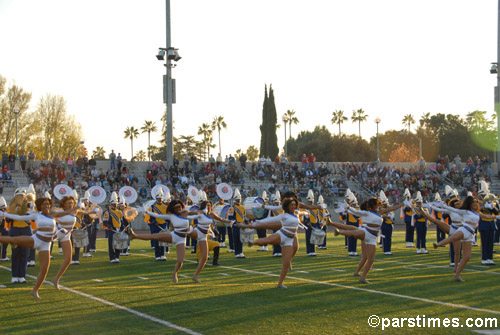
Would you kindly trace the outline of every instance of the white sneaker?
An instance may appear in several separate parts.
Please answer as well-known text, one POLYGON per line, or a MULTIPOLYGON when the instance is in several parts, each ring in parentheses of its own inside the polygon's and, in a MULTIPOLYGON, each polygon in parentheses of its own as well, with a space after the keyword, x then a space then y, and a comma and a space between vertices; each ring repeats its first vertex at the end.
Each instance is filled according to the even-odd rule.
POLYGON ((7 257, 3 257, 5 258, 0 259, 0 261, 7 261, 11 260, 7 257))
POLYGON ((282 253, 278 253, 278 255, 277 253, 278 257, 282 257, 282 253))
POLYGON ((356 252, 353 252, 353 256, 358 256, 360 255, 356 252))
POLYGON ((422 252, 421 249, 417 249, 416 253, 419 254, 423 253, 422 252))
POLYGON ((161 256, 160 259, 162 261, 166 261, 166 257, 165 256, 161 256))
POLYGON ((311 252, 306 255, 308 256, 317 256, 315 252, 311 252))
POLYGON ((455 265, 455 263, 454 262, 450 262, 450 267, 454 267, 455 265))
POLYGON ((242 253, 238 254, 234 257, 239 258, 245 258, 245 255, 242 253))
POLYGON ((78 265, 81 263, 77 260, 73 261, 70 263, 74 265, 78 265))
POLYGON ((421 249, 421 253, 424 254, 429 254, 428 249, 427 251, 424 247, 424 249, 421 249))
POLYGON ((495 262, 491 259, 488 260, 490 266, 491 265, 496 265, 496 263, 493 263, 495 262))
POLYGON ((120 261, 117 257, 115 260, 116 263, 119 263, 120 261))
POLYGON ((18 282, 21 283, 26 283, 27 282, 25 278, 21 277, 19 279, 18 277, 18 282))
POLYGON ((17 277, 12 277, 11 282, 12 283, 19 283, 19 278, 17 277))
POLYGON ((392 252, 384 252, 384 255, 392 255, 392 252))
POLYGON ((354 252, 348 252, 349 257, 350 256, 354 256, 354 252))
POLYGON ((226 246, 225 242, 221 242, 220 245, 221 248, 226 248, 226 246))
POLYGON ((62 248, 59 248, 59 252, 60 254, 64 252, 63 251, 62 248))
POLYGON ((119 261, 117 259, 113 259, 109 262, 113 263, 117 263, 119 261))
POLYGON ((274 252, 273 257, 279 257, 280 254, 279 253, 275 253, 274 252))
POLYGON ((409 242, 407 242, 406 245, 407 248, 412 247, 413 247, 413 243, 409 242))
POLYGON ((227 252, 230 253, 234 253, 235 252, 234 249, 228 249, 227 252))
POLYGON ((268 251, 268 248, 266 246, 262 246, 256 251, 268 251))
POLYGON ((29 261, 28 263, 27 261, 27 266, 30 267, 36 266, 35 265, 35 261, 29 261))
POLYGON ((190 246, 186 246, 186 249, 190 249, 190 246))
POLYGON ((489 265, 490 264, 488 260, 481 260, 481 264, 484 265, 489 265))
POLYGON ((157 261, 161 261, 161 257, 156 257, 155 260, 157 261))

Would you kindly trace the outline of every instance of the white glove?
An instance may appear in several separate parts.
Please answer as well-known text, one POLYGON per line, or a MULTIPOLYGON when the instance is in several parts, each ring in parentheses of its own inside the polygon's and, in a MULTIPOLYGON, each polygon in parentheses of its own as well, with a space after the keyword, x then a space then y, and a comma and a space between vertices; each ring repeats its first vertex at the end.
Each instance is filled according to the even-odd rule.
POLYGON ((420 207, 430 209, 431 205, 432 204, 425 203, 420 207))
POLYGON ((403 204, 407 207, 411 207, 411 202, 408 200, 404 200, 403 204))
POLYGON ((494 206, 492 206, 494 205, 490 202, 487 203, 483 206, 487 209, 491 209, 492 210, 494 206))

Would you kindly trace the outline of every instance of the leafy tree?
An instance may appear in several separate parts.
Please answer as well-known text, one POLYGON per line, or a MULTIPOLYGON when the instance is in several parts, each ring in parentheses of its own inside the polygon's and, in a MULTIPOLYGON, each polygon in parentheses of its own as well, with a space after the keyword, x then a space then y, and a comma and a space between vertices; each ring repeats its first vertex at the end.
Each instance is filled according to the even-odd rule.
POLYGON ((417 148, 413 145, 409 147, 404 143, 400 145, 399 145, 397 149, 394 150, 391 154, 388 159, 389 162, 416 162, 419 160, 418 157, 418 148, 417 148))
POLYGON ((26 151, 28 142, 30 138, 29 134, 36 132, 31 128, 32 120, 32 115, 27 111, 31 100, 31 93, 26 92, 20 87, 14 84, 7 89, 5 88, 7 80, 4 77, 0 76, 0 147, 6 150, 15 148, 15 110, 18 109, 17 121, 18 135, 18 146, 21 151, 26 151))
MULTIPOLYGON (((147 133, 148 135, 148 148, 150 147, 151 146, 150 141, 150 136, 151 132, 156 132, 157 130, 157 128, 154 122, 152 121, 145 120, 144 123, 144 124, 141 128, 142 133, 147 133)), ((151 159, 151 154, 149 150, 149 148, 148 151, 148 157, 150 161, 151 159)))
POLYGON ((136 161, 146 161, 147 158, 146 153, 142 150, 141 150, 137 152, 135 158, 136 161))
POLYGON ((361 135, 360 126, 361 122, 365 122, 367 119, 367 115, 366 115, 364 110, 360 109, 356 110, 353 110, 353 113, 351 117, 352 122, 358 122, 359 137, 361 137, 361 135))
POLYGON ((349 119, 345 116, 344 115, 344 111, 342 110, 337 110, 333 112, 332 111, 332 116, 331 123, 333 124, 337 124, 339 128, 338 136, 339 135, 340 137, 341 133, 341 124, 348 120, 349 119))
POLYGON ((133 126, 129 127, 127 127, 124 132, 124 138, 129 139, 130 139, 131 143, 131 161, 134 157, 133 152, 133 140, 139 136, 139 130, 137 129, 133 126))
POLYGON ((256 161, 259 157, 259 150, 253 145, 252 145, 248 147, 246 152, 247 160, 250 161, 256 161))
POLYGON ((82 152, 83 148, 79 143, 83 138, 80 124, 75 121, 74 116, 67 115, 66 102, 62 96, 48 94, 41 98, 39 102, 36 110, 32 116, 32 122, 30 127, 31 135, 28 145, 32 148, 37 156, 46 159, 52 159, 57 153, 61 153, 71 155, 74 153, 78 155, 82 152))
POLYGON ((215 131, 216 128, 218 131, 219 149, 219 154, 221 154, 221 144, 220 135, 221 129, 227 129, 227 126, 222 116, 215 116, 212 122, 212 127, 215 131))
POLYGON ((289 156, 292 161, 299 161, 302 154, 310 155, 313 152, 317 161, 372 161, 376 159, 376 149, 366 141, 360 137, 355 135, 345 136, 333 136, 324 125, 315 127, 314 131, 303 131, 298 135, 296 139, 291 139, 288 144, 289 156))

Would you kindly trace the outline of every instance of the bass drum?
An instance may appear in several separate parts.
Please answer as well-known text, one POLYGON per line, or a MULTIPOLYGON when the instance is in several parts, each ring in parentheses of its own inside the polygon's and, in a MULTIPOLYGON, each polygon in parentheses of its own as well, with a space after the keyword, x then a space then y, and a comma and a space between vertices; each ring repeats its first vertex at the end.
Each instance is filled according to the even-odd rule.
POLYGON ((265 214, 265 210, 264 208, 260 208, 263 203, 264 205, 264 201, 262 198, 258 197, 249 197, 248 199, 247 197, 243 203, 244 208, 245 206, 246 217, 253 220, 257 219, 261 219, 263 218, 265 214))
MULTIPOLYGON (((228 213, 231 206, 227 205, 221 206, 217 206, 217 204, 214 208, 214 213, 218 215, 220 217, 224 219, 227 219, 228 217, 228 213)), ((218 226, 222 227, 223 226, 229 226, 229 224, 217 220, 213 220, 217 227, 218 226)))

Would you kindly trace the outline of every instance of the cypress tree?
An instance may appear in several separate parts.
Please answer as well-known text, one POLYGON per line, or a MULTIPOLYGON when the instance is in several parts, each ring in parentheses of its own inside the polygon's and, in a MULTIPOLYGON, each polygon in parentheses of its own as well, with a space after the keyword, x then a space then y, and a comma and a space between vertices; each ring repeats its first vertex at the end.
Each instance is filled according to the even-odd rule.
POLYGON ((268 106, 268 142, 267 152, 266 156, 269 156, 272 160, 278 155, 279 151, 277 140, 276 128, 277 124, 277 113, 276 109, 274 96, 274 92, 271 85, 270 85, 268 102, 267 106, 268 106))
POLYGON ((261 135, 260 150, 260 156, 265 155, 266 150, 267 136, 267 108, 268 102, 267 85, 265 85, 265 95, 263 104, 262 117, 262 123, 260 126, 261 135))

